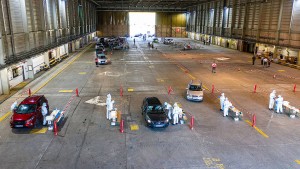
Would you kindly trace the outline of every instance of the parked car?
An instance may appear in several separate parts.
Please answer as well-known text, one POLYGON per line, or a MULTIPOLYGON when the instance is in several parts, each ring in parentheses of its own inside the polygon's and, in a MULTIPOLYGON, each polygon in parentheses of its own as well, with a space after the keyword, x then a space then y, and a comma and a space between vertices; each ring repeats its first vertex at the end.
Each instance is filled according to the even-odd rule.
POLYGON ((190 46, 190 42, 189 44, 184 44, 184 46, 183 50, 189 50, 193 49, 191 45, 190 46))
POLYGON ((104 52, 103 48, 99 49, 96 49, 96 55, 101 54, 101 53, 105 54, 105 50, 104 52))
POLYGON ((186 96, 187 100, 198 101, 203 101, 203 90, 205 89, 202 89, 202 83, 199 81, 195 81, 191 80, 190 84, 189 82, 187 89, 186 87, 187 92, 186 90, 186 96))
POLYGON ((174 42, 174 40, 172 39, 164 39, 164 42, 162 43, 167 44, 173 44, 174 42))
POLYGON ((155 37, 155 34, 148 34, 148 37, 155 37))
POLYGON ((105 49, 104 45, 102 43, 98 43, 95 45, 95 49, 102 49, 100 48, 105 49))
POLYGON ((159 42, 158 38, 153 38, 153 43, 159 43, 159 42))
POLYGON ((11 118, 10 124, 11 128, 18 128, 23 127, 32 128, 43 122, 42 107, 43 103, 46 103, 48 111, 49 113, 49 108, 48 101, 45 97, 44 95, 32 95, 34 96, 29 96, 22 101, 13 111, 13 114, 11 118))
POLYGON ((100 53, 96 55, 95 61, 97 68, 99 64, 100 65, 108 64, 108 59, 104 53, 100 53))
POLYGON ((140 37, 144 34, 140 33, 135 35, 133 36, 135 37, 140 37))
POLYGON ((167 114, 164 110, 163 106, 160 101, 157 97, 146 97, 143 101, 141 109, 142 109, 142 114, 146 122, 147 126, 155 128, 168 127, 169 123, 169 118, 168 120, 167 114))

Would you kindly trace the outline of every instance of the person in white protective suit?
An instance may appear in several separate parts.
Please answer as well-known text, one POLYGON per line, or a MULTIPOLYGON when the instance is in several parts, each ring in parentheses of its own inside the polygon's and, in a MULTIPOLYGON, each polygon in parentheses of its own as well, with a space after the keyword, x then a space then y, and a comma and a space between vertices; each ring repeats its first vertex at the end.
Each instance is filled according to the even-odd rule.
POLYGON ((283 104, 283 97, 280 95, 279 94, 277 100, 276 98, 277 103, 277 107, 276 112, 278 113, 282 113, 283 111, 283 106, 282 108, 283 104))
POLYGON ((224 110, 223 114, 224 118, 226 116, 228 116, 228 111, 230 106, 232 106, 231 102, 229 101, 227 97, 226 96, 224 103, 224 110))
POLYGON ((48 114, 47 104, 45 103, 43 103, 42 108, 43 121, 43 125, 46 125, 46 117, 48 114))
POLYGON ((106 118, 109 119, 109 111, 110 111, 109 107, 111 103, 111 95, 109 94, 107 94, 106 105, 107 110, 106 113, 106 118))
POLYGON ((165 108, 168 112, 168 117, 170 121, 172 118, 172 113, 173 107, 171 106, 172 105, 166 102, 164 103, 165 107, 165 108))
POLYGON ((14 109, 17 108, 17 101, 15 101, 11 106, 11 111, 12 113, 14 109))
POLYGON ((179 107, 179 119, 182 119, 183 117, 183 112, 182 108, 179 107))
POLYGON ((220 97, 220 110, 223 111, 224 109, 224 107, 225 95, 223 92, 220 97))
POLYGON ((272 110, 273 109, 276 96, 276 91, 274 90, 270 93, 269 100, 270 98, 269 103, 269 110, 272 110))
POLYGON ((180 109, 178 105, 176 104, 178 103, 174 103, 173 110, 173 125, 178 124, 178 119, 179 117, 178 118, 180 111, 180 109))
POLYGON ((110 112, 113 111, 114 107, 113 104, 116 102, 113 100, 109 103, 108 110, 108 118, 110 121, 110 112))

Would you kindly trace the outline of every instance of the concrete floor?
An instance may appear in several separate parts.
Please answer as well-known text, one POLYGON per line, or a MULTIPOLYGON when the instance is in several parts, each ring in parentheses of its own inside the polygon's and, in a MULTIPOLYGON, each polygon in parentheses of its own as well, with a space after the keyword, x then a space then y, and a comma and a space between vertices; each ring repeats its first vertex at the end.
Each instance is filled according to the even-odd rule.
MULTIPOLYGON (((300 122, 298 117, 291 119, 285 114, 277 114, 268 110, 268 103, 269 93, 274 89, 293 105, 300 105, 299 92, 293 92, 293 85, 300 82, 299 70, 274 64, 269 68, 263 68, 256 59, 256 65, 252 66, 251 59, 252 55, 234 50, 212 46, 205 46, 201 45, 201 49, 184 51, 169 45, 155 44, 156 49, 148 49, 147 43, 136 38, 136 49, 130 39, 131 48, 127 51, 114 51, 112 55, 108 55, 112 61, 111 65, 94 66, 94 48, 92 44, 75 56, 69 58, 28 85, 37 94, 44 94, 49 101, 51 111, 56 108, 63 109, 71 97, 72 101, 66 112, 66 119, 57 137, 50 131, 39 134, 33 134, 31 129, 9 129, 9 117, 0 122, 0 169, 14 169, 51 168, 60 169, 73 168, 142 169, 176 168, 189 169, 207 168, 262 169, 275 169, 300 168, 300 137, 300 122), (184 110, 195 118, 194 130, 190 130, 188 124, 178 125, 171 125, 165 129, 152 129, 145 127, 140 108, 143 98, 149 96, 156 96, 163 102, 180 102, 184 110), (99 96, 103 103, 108 93, 112 94, 112 99, 116 101, 115 105, 122 113, 125 120, 125 133, 120 133, 118 127, 110 126, 105 117, 105 106, 90 104, 84 102, 99 96), (206 89, 203 103, 188 102, 184 97, 186 87, 191 78, 201 79, 206 89), (236 122, 230 117, 223 117, 220 111, 218 97, 223 91, 233 105, 244 112, 244 120, 236 122), (259 132, 247 123, 255 112, 257 119, 257 127, 263 132, 259 132), (211 64, 214 59, 218 62, 217 73, 211 74, 211 64), (74 90, 79 89, 79 97, 74 97, 74 93, 63 93, 59 90, 74 90), (131 123, 139 125, 139 130, 135 131, 130 130, 131 123), (166 94, 169 85, 175 91, 170 95, 166 94), (120 85, 124 90, 124 97, 119 96, 120 85), (258 87, 257 92, 253 94, 253 88, 256 83, 258 87), (211 93, 212 84, 215 88, 215 93, 211 93)), ((21 91, 0 105, 2 108, 9 107, 14 100, 25 98, 21 91)), ((178 41, 196 43, 187 39, 178 39, 178 41)))

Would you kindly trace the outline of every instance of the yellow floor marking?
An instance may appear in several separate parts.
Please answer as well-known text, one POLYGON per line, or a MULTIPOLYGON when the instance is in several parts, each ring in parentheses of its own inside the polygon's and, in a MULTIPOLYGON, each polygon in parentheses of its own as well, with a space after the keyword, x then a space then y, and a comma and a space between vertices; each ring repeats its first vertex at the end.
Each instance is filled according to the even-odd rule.
POLYGON ((179 67, 181 70, 185 72, 187 70, 182 67, 183 66, 178 65, 176 66, 179 67))
POLYGON ((80 75, 85 75, 87 73, 85 72, 79 72, 80 75))
POLYGON ((203 88, 207 90, 210 90, 204 85, 203 84, 203 88))
POLYGON ((251 127, 252 125, 252 124, 249 120, 245 120, 246 124, 247 122, 251 127))
POLYGON ((158 83, 159 82, 164 82, 164 80, 162 79, 156 79, 158 83))
POLYGON ((0 118, 0 122, 7 118, 9 116, 13 114, 10 112, 8 112, 1 117, 0 118))
POLYGON ((284 72, 286 70, 278 70, 278 72, 284 72))
POLYGON ((295 160, 296 163, 300 165, 300 160, 295 160))
POLYGON ((194 76, 189 73, 187 73, 190 78, 194 80, 196 79, 194 76))
POLYGON ((135 91, 131 88, 128 88, 128 92, 130 92, 135 91))
MULTIPOLYGON (((269 136, 262 131, 262 130, 255 126, 254 129, 258 132, 263 136, 266 138, 269 138, 269 136)), ((252 126, 252 122, 248 121, 250 120, 245 120, 245 122, 249 124, 251 126, 252 126)))
POLYGON ((60 93, 69 93, 73 92, 73 90, 59 90, 60 93))
POLYGON ((203 160, 205 164, 208 168, 214 168, 221 169, 225 169, 224 165, 222 164, 220 159, 218 158, 203 158, 203 160))
POLYGON ((40 129, 32 129, 30 132, 30 134, 43 134, 47 132, 47 127, 44 127, 40 129))
POLYGON ((130 124, 130 129, 133 131, 139 130, 139 126, 136 124, 132 124, 131 126, 130 124))

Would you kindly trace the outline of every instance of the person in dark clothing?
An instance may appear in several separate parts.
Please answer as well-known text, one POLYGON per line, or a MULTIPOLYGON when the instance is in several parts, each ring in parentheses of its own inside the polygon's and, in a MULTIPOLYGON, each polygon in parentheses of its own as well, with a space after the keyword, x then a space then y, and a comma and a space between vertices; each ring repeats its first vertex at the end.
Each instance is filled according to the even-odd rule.
POLYGON ((270 67, 271 61, 270 57, 268 60, 268 67, 270 67))
POLYGON ((254 66, 256 58, 256 57, 257 56, 253 55, 252 59, 252 63, 254 66))

